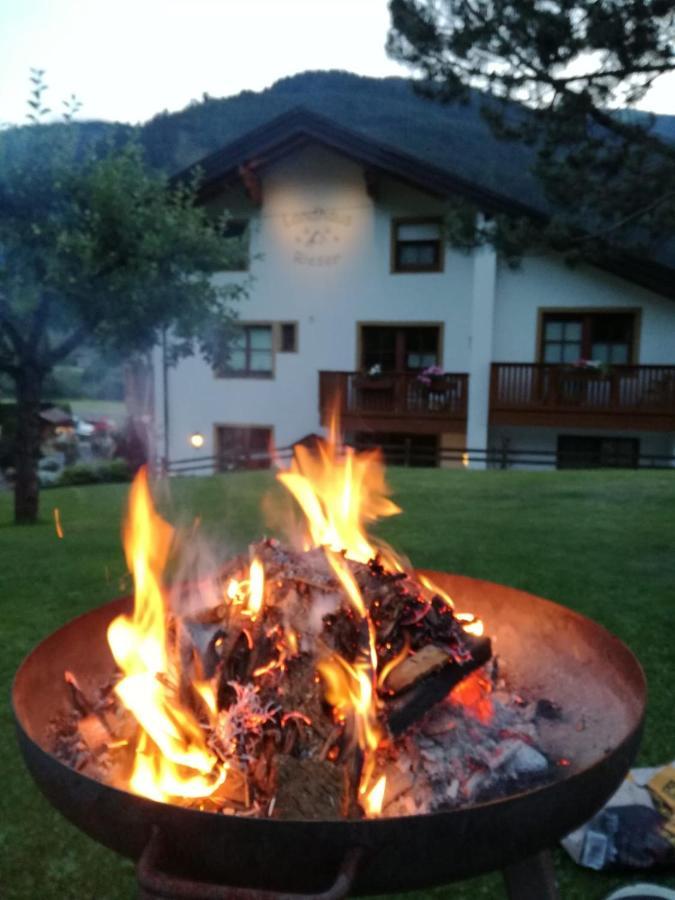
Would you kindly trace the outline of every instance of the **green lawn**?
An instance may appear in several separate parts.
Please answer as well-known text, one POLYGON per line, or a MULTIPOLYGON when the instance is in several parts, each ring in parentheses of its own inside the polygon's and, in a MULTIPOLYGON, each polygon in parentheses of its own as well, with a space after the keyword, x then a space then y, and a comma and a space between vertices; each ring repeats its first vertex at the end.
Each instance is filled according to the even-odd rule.
MULTIPOLYGON (((675 730, 672 699, 675 686, 675 473, 663 472, 463 472, 432 470, 392 470, 389 478, 405 514, 387 522, 380 532, 420 566, 454 571, 516 586, 569 605, 603 623, 632 647, 645 666, 650 688, 649 711, 640 761, 653 764, 675 758, 675 730)), ((8 697, 11 679, 22 657, 39 639, 72 617, 129 589, 118 536, 126 486, 113 485, 45 491, 42 499, 43 523, 33 527, 12 527, 10 496, 0 494, 0 677, 8 697), (58 541, 50 514, 58 505, 66 537, 58 541)), ((9 704, 3 704, 0 752, 3 768, 0 808, 0 897, 27 900, 115 900, 134 896, 132 865, 82 836, 49 807, 33 787, 16 751, 9 704)), ((205 529, 221 537, 234 552, 263 531, 259 500, 272 481, 267 473, 244 473, 205 479, 177 479, 160 491, 160 503, 169 519, 188 522, 199 512, 205 529)), ((622 880, 581 871, 558 853, 557 864, 563 900, 599 900, 622 880)), ((503 897, 500 878, 492 876, 439 890, 434 896, 457 900, 503 897)))

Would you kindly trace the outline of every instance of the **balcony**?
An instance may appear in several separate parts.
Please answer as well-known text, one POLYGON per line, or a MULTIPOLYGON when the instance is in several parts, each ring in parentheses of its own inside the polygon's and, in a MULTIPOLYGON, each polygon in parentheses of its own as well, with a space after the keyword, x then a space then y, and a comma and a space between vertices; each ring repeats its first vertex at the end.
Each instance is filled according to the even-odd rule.
POLYGON ((468 375, 464 373, 447 373, 434 377, 428 386, 420 381, 416 373, 383 373, 375 377, 357 372, 320 371, 319 396, 321 422, 326 425, 333 403, 337 402, 343 429, 348 432, 355 431, 404 432, 422 434, 437 434, 449 432, 465 433, 467 412, 468 375))
POLYGON ((607 371, 563 365, 514 363, 493 363, 491 374, 490 405, 490 424, 497 425, 623 429, 628 430, 675 431, 675 366, 643 366, 613 365, 607 371))

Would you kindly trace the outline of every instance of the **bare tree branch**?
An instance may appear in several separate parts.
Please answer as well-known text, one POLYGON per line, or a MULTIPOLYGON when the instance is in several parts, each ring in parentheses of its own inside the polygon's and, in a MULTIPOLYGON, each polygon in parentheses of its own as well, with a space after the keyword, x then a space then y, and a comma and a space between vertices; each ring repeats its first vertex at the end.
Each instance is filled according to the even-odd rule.
POLYGON ((82 325, 76 329, 50 352, 47 358, 47 363, 49 367, 54 365, 61 360, 65 358, 85 340, 91 334, 91 327, 88 325, 82 325))

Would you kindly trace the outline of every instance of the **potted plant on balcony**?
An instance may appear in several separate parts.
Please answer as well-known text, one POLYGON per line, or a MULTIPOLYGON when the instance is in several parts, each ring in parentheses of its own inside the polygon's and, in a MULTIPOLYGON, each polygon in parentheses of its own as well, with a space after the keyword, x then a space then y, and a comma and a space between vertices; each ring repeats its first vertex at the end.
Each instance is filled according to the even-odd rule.
POLYGON ((580 358, 570 365, 570 370, 576 373, 583 372, 591 376, 606 376, 610 374, 610 364, 597 360, 580 358))
POLYGON ((563 366, 559 383, 560 396, 563 401, 576 404, 585 403, 597 404, 607 393, 610 389, 608 378, 610 374, 610 366, 606 363, 599 360, 580 358, 573 363, 563 366))
POLYGON ((429 411, 441 411, 447 407, 450 399, 450 386, 447 378, 441 367, 434 365, 426 368, 418 373, 416 380, 421 385, 426 398, 426 406, 429 411))
POLYGON ((394 384, 394 378, 388 375, 383 375, 381 364, 374 364, 357 376, 356 382, 356 386, 361 389, 372 390, 387 390, 392 388, 394 384))
POLYGON ((442 368, 436 365, 433 365, 426 368, 417 375, 417 381, 429 389, 430 392, 437 392, 445 389, 447 385, 445 374, 442 368))

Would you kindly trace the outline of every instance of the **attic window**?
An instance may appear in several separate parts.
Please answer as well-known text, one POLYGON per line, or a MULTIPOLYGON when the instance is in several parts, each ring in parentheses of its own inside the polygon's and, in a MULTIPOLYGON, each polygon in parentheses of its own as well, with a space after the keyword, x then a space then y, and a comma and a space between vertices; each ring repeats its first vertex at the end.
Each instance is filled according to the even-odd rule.
POLYGON ((247 271, 249 267, 249 219, 228 219, 223 229, 223 236, 226 240, 228 247, 228 264, 225 271, 247 271))
POLYGON ((437 219, 407 219, 403 220, 394 220, 392 224, 392 271, 400 273, 413 272, 439 272, 443 270, 441 222, 437 219))

